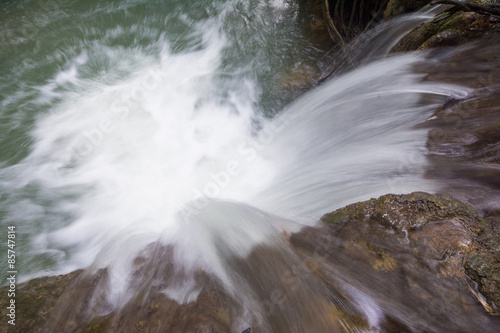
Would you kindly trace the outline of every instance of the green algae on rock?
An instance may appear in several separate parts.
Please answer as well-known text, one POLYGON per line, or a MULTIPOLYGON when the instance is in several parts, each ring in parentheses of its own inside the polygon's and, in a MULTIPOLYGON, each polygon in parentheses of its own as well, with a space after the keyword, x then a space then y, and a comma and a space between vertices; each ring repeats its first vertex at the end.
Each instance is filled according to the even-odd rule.
MULTIPOLYGON (((491 297, 488 301, 488 307, 477 297, 482 297, 482 290, 475 288, 474 283, 465 273, 464 260, 470 258, 471 249, 479 245, 478 237, 488 229, 485 221, 473 207, 445 196, 418 192, 404 195, 385 195, 379 198, 349 205, 323 216, 322 223, 316 228, 307 228, 291 237, 290 242, 306 258, 312 256, 317 259, 313 264, 319 277, 337 293, 344 294, 352 287, 376 300, 383 313, 381 327, 393 332, 452 331, 483 332, 497 332, 499 318, 486 312, 484 308, 493 307, 491 297)), ((494 282, 493 278, 485 277, 486 281, 494 282)))
MULTIPOLYGON (((79 270, 68 274, 50 277, 37 278, 18 285, 15 299, 16 303, 16 326, 6 325, 0 329, 1 332, 41 332, 41 329, 46 322, 48 317, 55 307, 66 290, 75 282, 83 271, 79 270)), ((3 318, 7 318, 7 306, 9 298, 1 298, 0 303, 1 309, 0 313, 3 318)), ((1 295, 6 295, 8 287, 2 287, 0 290, 1 295)))
POLYGON ((400 40, 393 48, 390 52, 400 52, 426 49, 441 46, 454 46, 463 44, 477 38, 500 31, 500 17, 493 15, 479 13, 472 11, 465 11, 449 10, 438 15, 432 20, 422 24, 414 29, 400 40))
POLYGON ((436 268, 436 279, 446 278, 452 276, 464 286, 469 278, 476 283, 479 293, 474 292, 473 284, 467 284, 485 307, 488 312, 497 313, 499 308, 500 292, 500 236, 498 227, 500 219, 498 215, 488 215, 484 220, 473 207, 445 196, 417 192, 406 195, 386 195, 365 202, 348 205, 322 217, 322 221, 333 226, 336 234, 343 240, 348 240, 361 251, 367 253, 373 268, 378 271, 382 267, 387 270, 401 264, 401 253, 408 252, 431 261, 438 260, 439 264, 436 268), (407 243, 410 249, 403 250, 398 242, 407 243))
POLYGON ((447 49, 439 49, 429 50, 429 59, 439 58, 441 63, 430 66, 424 64, 421 72, 426 74, 425 80, 432 82, 443 82, 471 87, 473 91, 464 99, 450 99, 448 103, 436 109, 432 117, 421 125, 430 128, 426 145, 430 163, 425 176, 431 178, 459 180, 452 184, 448 183, 443 191, 460 200, 470 203, 483 212, 498 209, 498 195, 492 195, 492 191, 498 191, 500 183, 500 135, 498 129, 500 125, 500 47, 498 36, 492 36, 463 45, 451 52, 447 49))
POLYGON ((500 314, 500 220, 500 213, 496 211, 487 214, 485 217, 485 228, 478 236, 475 246, 470 249, 466 254, 464 264, 467 275, 477 284, 477 289, 479 292, 478 297, 489 312, 492 313, 500 314))

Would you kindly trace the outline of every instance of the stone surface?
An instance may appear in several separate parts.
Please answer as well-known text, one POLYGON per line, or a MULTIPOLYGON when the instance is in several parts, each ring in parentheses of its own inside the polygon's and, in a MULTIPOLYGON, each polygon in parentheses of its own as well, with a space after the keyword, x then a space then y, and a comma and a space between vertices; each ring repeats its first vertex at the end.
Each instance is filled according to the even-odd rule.
POLYGON ((323 216, 324 225, 317 229, 309 228, 291 237, 291 241, 299 250, 310 256, 312 251, 321 258, 316 265, 316 269, 328 285, 345 294, 351 287, 377 300, 385 313, 385 327, 387 331, 402 332, 443 331, 496 332, 500 326, 497 316, 490 316, 484 308, 491 312, 498 296, 497 266, 498 256, 491 249, 497 246, 491 225, 473 207, 444 196, 416 192, 406 195, 386 195, 376 199, 350 205, 323 216), (486 237, 494 245, 486 247, 482 237, 486 237), (481 300, 482 296, 486 296, 486 303, 481 300), (478 289, 472 281, 478 281, 478 289))
POLYGON ((387 19, 404 14, 415 11, 430 3, 433 0, 390 0, 387 5, 386 9, 384 13, 384 18, 387 19))
POLYGON ((473 247, 466 253, 464 265, 467 274, 477 285, 477 289, 481 295, 485 297, 484 306, 491 313, 500 314, 500 211, 495 211, 487 214, 485 218, 485 229, 479 234, 473 247))
POLYGON ((417 70, 425 75, 424 80, 428 82, 439 82, 468 87, 472 90, 465 98, 450 98, 447 103, 437 108, 431 118, 421 125, 430 129, 427 142, 428 155, 430 163, 426 174, 428 178, 439 178, 444 187, 439 191, 447 193, 461 201, 472 204, 483 213, 489 211, 498 209, 500 200, 500 137, 498 129, 500 125, 500 36, 489 36, 451 50, 446 48, 428 51, 428 60, 417 70), (436 63, 431 59, 440 59, 436 63))
POLYGON ((46 277, 34 279, 26 283, 18 284, 15 299, 16 303, 16 316, 15 327, 6 323, 7 313, 7 309, 9 298, 5 297, 8 287, 0 288, 0 293, 2 296, 0 299, 0 313, 2 320, 1 332, 40 332, 42 326, 46 323, 48 315, 52 312, 60 300, 61 296, 78 277, 82 271, 76 271, 69 274, 51 277, 46 277))
POLYGON ((498 212, 490 213, 484 220, 473 207, 444 196, 416 193, 405 195, 387 195, 366 202, 354 204, 325 215, 321 220, 334 226, 335 233, 341 240, 348 240, 360 250, 369 254, 368 259, 374 270, 393 271, 402 263, 398 260, 404 252, 408 252, 417 255, 435 270, 437 279, 453 277, 459 281, 466 282, 464 272, 478 285, 478 289, 486 299, 486 309, 492 313, 498 313, 500 296, 500 241, 499 226, 500 217, 498 212))
MULTIPOLYGON (((109 277, 106 270, 92 271, 77 271, 65 275, 36 279, 20 285, 16 298, 18 304, 16 326, 5 325, 0 328, 0 332, 163 332, 231 332, 231 326, 237 306, 220 284, 201 271, 194 275, 200 289, 198 298, 193 302, 179 304, 161 292, 162 285, 174 278, 179 277, 172 271, 171 254, 170 249, 150 247, 145 250, 146 255, 137 258, 135 265, 136 271, 135 277, 136 287, 144 286, 142 290, 122 307, 117 308, 111 305, 108 300, 109 284, 109 277), (166 261, 158 262, 153 259, 163 258, 166 261), (153 286, 147 284, 149 281, 153 286)), ((6 305, 2 299, 2 316, 6 315, 6 305)), ((2 293, 6 292, 6 287, 0 289, 2 293)))
POLYGON ((481 14, 473 11, 460 11, 450 10, 437 15, 434 19, 421 25, 414 29, 400 40, 393 48, 391 52, 400 52, 426 49, 441 46, 454 46, 463 44, 472 40, 492 34, 500 30, 500 17, 492 15, 481 14))

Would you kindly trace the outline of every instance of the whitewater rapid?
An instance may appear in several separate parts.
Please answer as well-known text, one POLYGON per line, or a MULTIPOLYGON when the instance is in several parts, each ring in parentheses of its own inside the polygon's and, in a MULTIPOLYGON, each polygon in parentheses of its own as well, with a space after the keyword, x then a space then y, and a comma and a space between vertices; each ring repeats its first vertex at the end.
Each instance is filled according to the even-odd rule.
MULTIPOLYGON (((75 45, 70 55, 55 49, 53 57, 67 57, 63 66, 41 84, 35 85, 30 103, 48 111, 36 114, 29 130, 31 143, 28 155, 15 164, 4 166, 0 178, 6 211, 3 224, 18 223, 25 241, 23 255, 27 263, 23 278, 64 273, 81 268, 109 268, 112 302, 120 305, 130 298, 130 276, 133 261, 144 248, 153 243, 174 246, 176 263, 191 272, 200 268, 214 275, 233 293, 238 287, 225 260, 233 256, 245 258, 256 245, 283 242, 282 235, 298 231, 304 225, 314 225, 322 214, 350 203, 390 192, 403 193, 415 190, 433 191, 435 184, 424 178, 426 130, 414 126, 430 117, 432 110, 450 96, 461 99, 469 89, 450 85, 423 83, 421 74, 416 74, 415 65, 425 61, 424 55, 410 54, 372 62, 322 84, 278 112, 266 112, 260 98, 267 93, 259 84, 258 64, 242 62, 229 68, 226 54, 241 42, 234 38, 234 31, 223 25, 225 16, 234 15, 226 5, 216 17, 197 21, 183 15, 171 16, 189 26, 187 46, 180 48, 162 32, 133 25, 130 29, 119 26, 106 30, 103 39, 85 39, 75 45), (110 46, 110 42, 132 34, 155 40, 150 49, 137 46, 110 46)), ((185 285, 165 289, 166 294, 182 303, 196 299, 198 289, 192 277, 187 277, 185 285)), ((287 5, 278 0, 273 6, 277 12, 287 5)), ((5 99, 2 105, 7 106, 13 101, 5 99)))

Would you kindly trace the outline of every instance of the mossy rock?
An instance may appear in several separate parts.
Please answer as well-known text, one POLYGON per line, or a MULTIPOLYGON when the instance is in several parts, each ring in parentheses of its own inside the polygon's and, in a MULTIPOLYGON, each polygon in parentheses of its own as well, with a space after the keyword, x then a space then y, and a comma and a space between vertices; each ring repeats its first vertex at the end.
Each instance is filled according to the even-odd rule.
MULTIPOLYGON (((237 305, 220 284, 205 273, 197 272, 196 279, 203 287, 196 301, 185 304, 181 304, 169 298, 158 289, 150 289, 137 295, 121 308, 116 308, 108 303, 106 293, 108 289, 109 277, 106 268, 96 272, 79 270, 65 275, 39 278, 18 285, 16 296, 16 326, 6 325, 0 328, 0 332, 152 332, 205 332, 209 333, 230 332, 234 317, 233 312, 237 305)), ((171 278, 167 265, 149 262, 140 268, 145 270, 144 275, 150 279, 155 273, 164 274, 165 280, 171 278), (156 266, 157 270, 151 267, 156 266)), ((9 299, 1 299, 2 316, 6 318, 9 299)), ((2 287, 0 291, 6 295, 8 287, 2 287)), ((164 251, 166 262, 171 253, 164 251)))
POLYGON ((487 302, 485 305, 490 313, 500 313, 500 214, 493 212, 487 215, 485 219, 486 228, 479 235, 477 241, 477 245, 468 252, 465 257, 464 266, 468 275, 477 283, 477 291, 486 298, 487 302))
POLYGON ((323 9, 324 17, 327 23, 328 31, 333 41, 341 45, 353 39, 364 31, 372 27, 378 22, 383 20, 383 14, 387 0, 360 0, 356 1, 350 0, 323 0, 323 9))
POLYGON ((401 15, 415 11, 423 7, 431 2, 433 0, 390 0, 387 6, 384 14, 384 18, 389 19, 401 15))
POLYGON ((482 239, 483 235, 490 235, 491 224, 471 206, 446 196, 417 192, 404 195, 391 194, 346 206, 323 216, 321 224, 316 228, 307 228, 290 237, 290 243, 305 254, 314 253, 320 260, 316 266, 317 276, 339 294, 349 293, 351 286, 366 293, 375 301, 384 314, 380 319, 382 330, 393 332, 496 332, 500 324, 499 318, 490 315, 496 301, 496 274, 495 257, 482 239), (476 259, 468 266, 481 265, 490 268, 480 276, 471 274, 479 270, 474 267, 468 270, 463 263, 476 259), (472 249, 486 250, 477 255, 472 249), (476 281, 479 287, 476 291, 472 286, 476 281))
MULTIPOLYGON (((16 303, 16 317, 15 326, 10 325, 6 325, 0 328, 0 332, 41 332, 42 327, 46 323, 48 316, 54 309, 65 291, 75 282, 82 272, 80 270, 64 275, 49 277, 37 278, 27 282, 18 285, 15 299, 16 303)), ((2 318, 7 318, 7 307, 10 299, 2 297, 0 302, 2 318)), ((7 295, 8 287, 1 287, 0 292, 3 295, 7 295)))
POLYGON ((343 224, 358 220, 362 217, 369 216, 371 220, 375 221, 385 227, 393 228, 399 231, 409 228, 418 228, 424 226, 430 221, 446 218, 448 216, 454 216, 462 218, 467 228, 479 233, 484 227, 481 216, 478 213, 472 206, 459 202, 451 198, 445 196, 428 194, 423 192, 416 192, 406 195, 399 195, 389 194, 361 203, 355 203, 339 209, 331 213, 325 214, 321 220, 327 223, 343 224))
POLYGON ((375 271, 398 271, 407 259, 407 254, 423 257, 430 267, 435 267, 435 278, 449 279, 461 281, 462 286, 468 286, 489 313, 498 313, 500 302, 500 214, 492 213, 484 218, 471 206, 445 196, 418 192, 409 194, 403 195, 390 194, 363 202, 353 204, 324 215, 321 220, 328 225, 331 232, 344 241, 344 247, 348 254, 362 256, 375 271), (472 288, 467 282, 468 277, 477 284, 477 289, 472 288))
POLYGON ((480 14, 472 11, 468 12, 459 11, 453 12, 446 11, 436 16, 433 20, 422 24, 414 29, 400 40, 393 48, 390 52, 402 52, 416 50, 422 50, 436 47, 460 45, 486 35, 496 33, 500 31, 500 18, 495 16, 480 14))

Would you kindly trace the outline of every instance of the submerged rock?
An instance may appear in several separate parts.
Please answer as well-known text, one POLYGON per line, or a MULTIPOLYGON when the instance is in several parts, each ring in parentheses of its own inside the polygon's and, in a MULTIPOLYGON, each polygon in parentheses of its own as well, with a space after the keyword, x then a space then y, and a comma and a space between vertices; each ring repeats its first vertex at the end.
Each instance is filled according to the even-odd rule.
POLYGON ((294 92, 299 91, 304 91, 311 88, 318 82, 320 77, 320 73, 319 69, 313 66, 309 65, 305 63, 298 64, 282 77, 279 78, 276 83, 277 89, 281 91, 282 90, 294 92))

